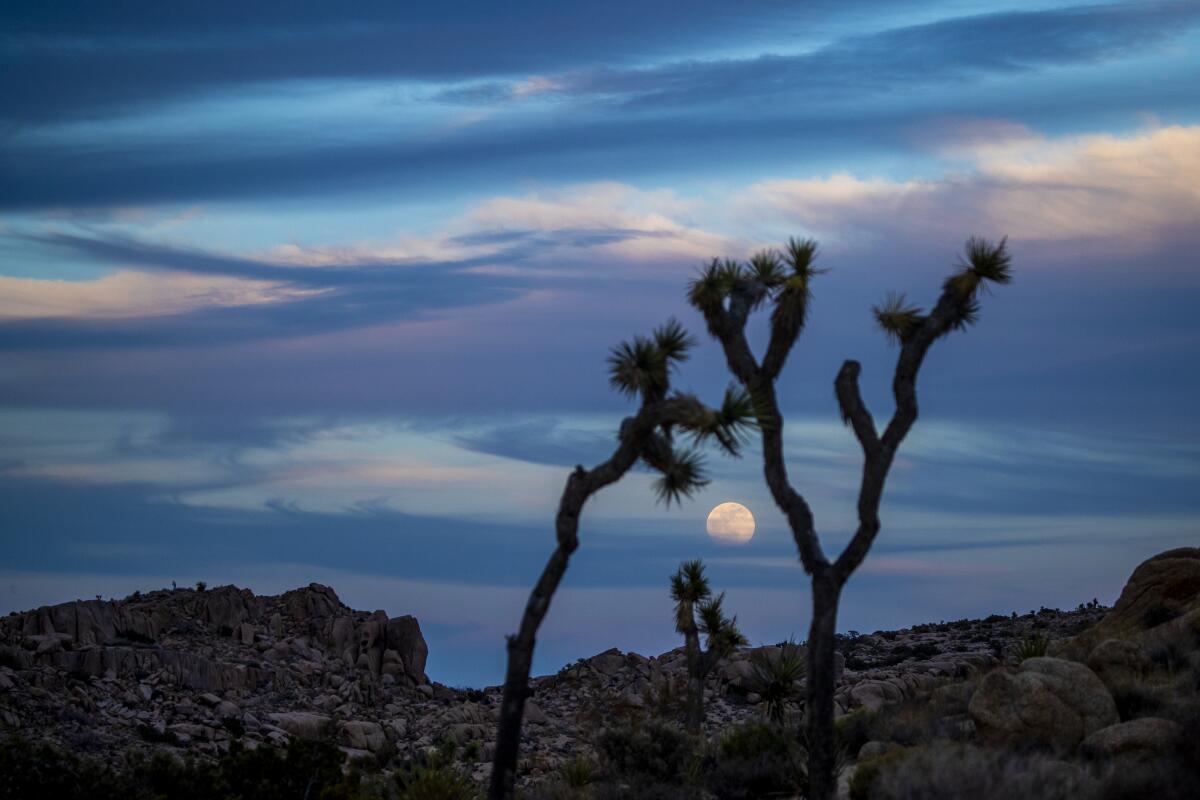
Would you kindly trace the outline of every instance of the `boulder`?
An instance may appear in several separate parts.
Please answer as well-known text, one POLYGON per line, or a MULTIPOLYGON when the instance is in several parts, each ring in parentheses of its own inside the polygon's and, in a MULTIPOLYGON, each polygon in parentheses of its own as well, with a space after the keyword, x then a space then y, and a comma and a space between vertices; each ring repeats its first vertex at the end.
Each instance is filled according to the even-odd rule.
POLYGON ((1135 569, 1111 611, 1095 626, 1057 648, 1055 654, 1078 660, 1085 660, 1097 645, 1108 639, 1126 639, 1200 608, 1200 548, 1179 548, 1161 553, 1146 560, 1135 569))
POLYGON ((1112 685, 1113 679, 1119 676, 1132 674, 1138 675, 1146 671, 1150 665, 1149 659, 1145 651, 1137 642, 1121 639, 1106 639, 1094 648, 1088 656, 1087 664, 1107 684, 1112 685))
POLYGON ((1112 696, 1096 674, 1082 664, 1055 658, 1041 657, 1028 659, 1015 671, 996 671, 987 675, 971 699, 969 713, 975 723, 981 739, 988 743, 1019 747, 1031 743, 1073 749, 1087 736, 1119 721, 1118 713, 1112 696))
POLYGON ((340 726, 340 736, 345 745, 351 748, 376 752, 383 748, 387 741, 382 727, 378 724, 373 722, 357 720, 343 721, 340 726))
POLYGON ((873 712, 881 710, 885 705, 900 702, 904 696, 900 688, 890 681, 867 680, 859 683, 850 689, 849 695, 853 705, 864 707, 873 712))
POLYGON ((303 739, 314 740, 321 739, 331 725, 331 718, 327 716, 303 712, 288 712, 268 715, 273 724, 295 737, 303 739))
POLYGON ((587 662, 595 669, 603 674, 612 675, 619 671, 625 664, 625 657, 618 648, 611 648, 588 659, 587 662))
POLYGON ((1146 717, 1110 725, 1091 734, 1081 743, 1084 754, 1100 758, 1126 757, 1140 759, 1153 759, 1170 753, 1178 744, 1183 734, 1182 726, 1172 721, 1160 718, 1146 717))

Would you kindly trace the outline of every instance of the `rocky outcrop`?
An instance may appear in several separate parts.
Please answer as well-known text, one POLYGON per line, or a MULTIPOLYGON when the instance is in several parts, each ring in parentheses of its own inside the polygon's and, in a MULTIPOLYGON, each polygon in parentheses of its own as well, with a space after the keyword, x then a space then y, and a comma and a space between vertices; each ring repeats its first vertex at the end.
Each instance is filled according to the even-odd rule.
POLYGON ((971 699, 969 712, 983 741, 992 744, 1020 747, 1037 744, 1073 750, 1086 737, 1118 721, 1118 713, 1112 696, 1098 677, 1084 665, 1060 659, 1042 657, 1027 659, 1014 671, 998 670, 987 675, 971 699))
POLYGON ((1095 648, 1109 639, 1136 639, 1150 630, 1191 614, 1200 615, 1200 548, 1179 548, 1158 554, 1143 562, 1135 569, 1111 611, 1096 625, 1058 648, 1056 655, 1086 662, 1095 648))
POLYGON ((352 667, 403 685, 414 686, 427 683, 425 667, 428 651, 417 620, 409 615, 391 619, 381 610, 368 615, 345 607, 331 588, 313 584, 277 597, 256 597, 250 590, 227 586, 205 591, 156 592, 119 601, 79 601, 41 608, 0 620, 0 647, 5 649, 7 659, 29 669, 45 666, 94 678, 113 672, 119 678, 138 672, 163 670, 176 684, 200 691, 254 690, 281 677, 273 664, 292 655, 318 661, 331 651, 352 667), (196 637, 218 640, 227 659, 202 654, 190 645, 196 637), (252 653, 240 652, 239 646, 252 649, 252 653))
MULTIPOLYGON (((232 587, 153 592, 116 602, 84 601, 39 609, 0 620, 0 735, 11 730, 109 760, 161 750, 202 758, 225 752, 236 739, 248 747, 281 746, 296 738, 332 738, 353 758, 418 759, 436 744, 453 739, 478 781, 487 778, 502 689, 457 690, 429 682, 424 673, 428 650, 416 619, 347 609, 331 588, 314 584, 273 598, 232 587)), ((1015 642, 1035 633, 1061 639, 1098 620, 1103 611, 1090 608, 1068 613, 1045 609, 1036 613, 916 626, 910 629, 839 637, 836 714, 876 710, 943 686, 955 696, 942 703, 955 725, 970 725, 960 679, 1003 661, 1015 642)), ((638 714, 675 714, 686 685, 686 660, 682 647, 651 657, 612 648, 533 680, 525 715, 523 758, 543 773, 578 755, 589 756, 596 729, 607 720, 638 714)), ((706 682, 706 731, 711 735, 764 713, 760 698, 753 691, 753 658, 779 653, 780 644, 741 650, 719 664, 706 682)), ((787 712, 796 720, 801 713, 802 679, 787 712)))

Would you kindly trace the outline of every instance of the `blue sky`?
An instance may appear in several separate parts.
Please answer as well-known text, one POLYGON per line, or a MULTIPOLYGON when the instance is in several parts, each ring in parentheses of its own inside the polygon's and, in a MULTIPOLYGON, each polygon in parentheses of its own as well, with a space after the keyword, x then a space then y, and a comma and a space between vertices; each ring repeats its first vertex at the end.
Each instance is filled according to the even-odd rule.
MULTIPOLYGON (((889 483, 877 549, 847 589, 841 627, 863 630, 1114 597, 1134 564, 1151 553, 1200 540, 1200 426, 1196 424, 1200 218, 1200 12, 1194 3, 753 2, 677 4, 647 1, 586 6, 559 3, 321 4, 36 4, 0 10, 0 473, 0 610, 201 580, 275 591, 320 579, 354 606, 419 615, 430 641, 432 677, 455 685, 499 682, 504 640, 552 543, 552 511, 570 466, 602 460, 628 404, 608 389, 603 365, 608 347, 675 314, 698 334, 704 326, 682 301, 685 282, 712 256, 743 258, 794 236, 818 237, 824 266, 810 323, 781 380, 790 468, 831 550, 850 532, 859 452, 837 417, 831 380, 845 357, 864 362, 864 391, 877 417, 886 414, 892 349, 872 327, 869 308, 892 289, 930 303, 967 235, 1009 236, 1017 281, 986 298, 979 326, 939 344, 921 375, 922 414, 889 483)), ((581 548, 540 639, 539 672, 614 645, 649 652, 675 646, 665 580, 679 560, 703 556, 753 641, 803 637, 809 613, 805 582, 752 450, 736 462, 711 453, 712 485, 680 510, 655 506, 646 473, 635 473, 588 505, 581 548), (759 520, 755 539, 737 548, 710 542, 702 525, 709 508, 729 499, 747 504, 759 520)), ((717 346, 705 340, 676 382, 715 398, 728 381, 717 346)))

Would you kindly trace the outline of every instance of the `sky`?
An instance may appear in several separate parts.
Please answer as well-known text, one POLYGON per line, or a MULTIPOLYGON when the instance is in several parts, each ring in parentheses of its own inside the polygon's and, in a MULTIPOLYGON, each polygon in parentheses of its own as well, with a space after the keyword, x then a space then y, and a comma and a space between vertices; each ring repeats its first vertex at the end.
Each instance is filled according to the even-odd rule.
MULTIPOLYGON (((893 290, 930 305, 970 235, 1009 239, 1016 280, 985 297, 979 324, 936 344, 920 375, 921 418, 901 450, 882 505, 883 533, 842 599, 841 630, 868 630, 1115 598, 1134 565, 1155 552, 1200 542, 1200 375, 1200 6, 1193 2, 774 2, 528 2, 8 3, 0 12, 0 603, 0 612, 203 580, 272 593, 318 580, 354 607, 417 615, 430 645, 429 676, 450 685, 494 685, 503 679, 504 643, 553 544, 553 510, 571 467, 604 460, 631 405, 607 386, 608 348, 675 315, 699 341, 674 383, 716 403, 729 380, 720 351, 683 298, 687 283, 711 257, 743 259, 795 237, 816 237, 822 249, 810 321, 779 382, 790 476, 813 507, 825 550, 836 552, 852 533, 861 452, 838 416, 831 383, 844 358, 863 362, 863 392, 877 419, 888 418, 895 350, 873 326, 870 307, 893 290)), ((579 549, 540 636, 535 673, 614 647, 651 654, 676 647, 666 580, 681 560, 700 557, 753 643, 806 636, 808 590, 788 529, 763 484, 759 449, 736 459, 708 453, 709 486, 679 508, 655 504, 650 474, 640 469, 587 504, 579 549), (743 545, 714 542, 705 533, 707 511, 725 500, 746 504, 758 521, 754 539, 743 545)))

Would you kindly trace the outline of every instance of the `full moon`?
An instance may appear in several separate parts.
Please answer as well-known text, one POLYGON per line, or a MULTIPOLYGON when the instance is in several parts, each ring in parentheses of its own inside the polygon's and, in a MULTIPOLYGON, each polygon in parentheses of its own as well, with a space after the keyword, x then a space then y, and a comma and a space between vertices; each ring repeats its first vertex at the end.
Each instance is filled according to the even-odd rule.
POLYGON ((725 502, 712 509, 707 519, 707 532, 712 539, 725 543, 738 544, 743 544, 747 542, 753 537, 755 530, 755 520, 749 509, 737 502, 725 502))

